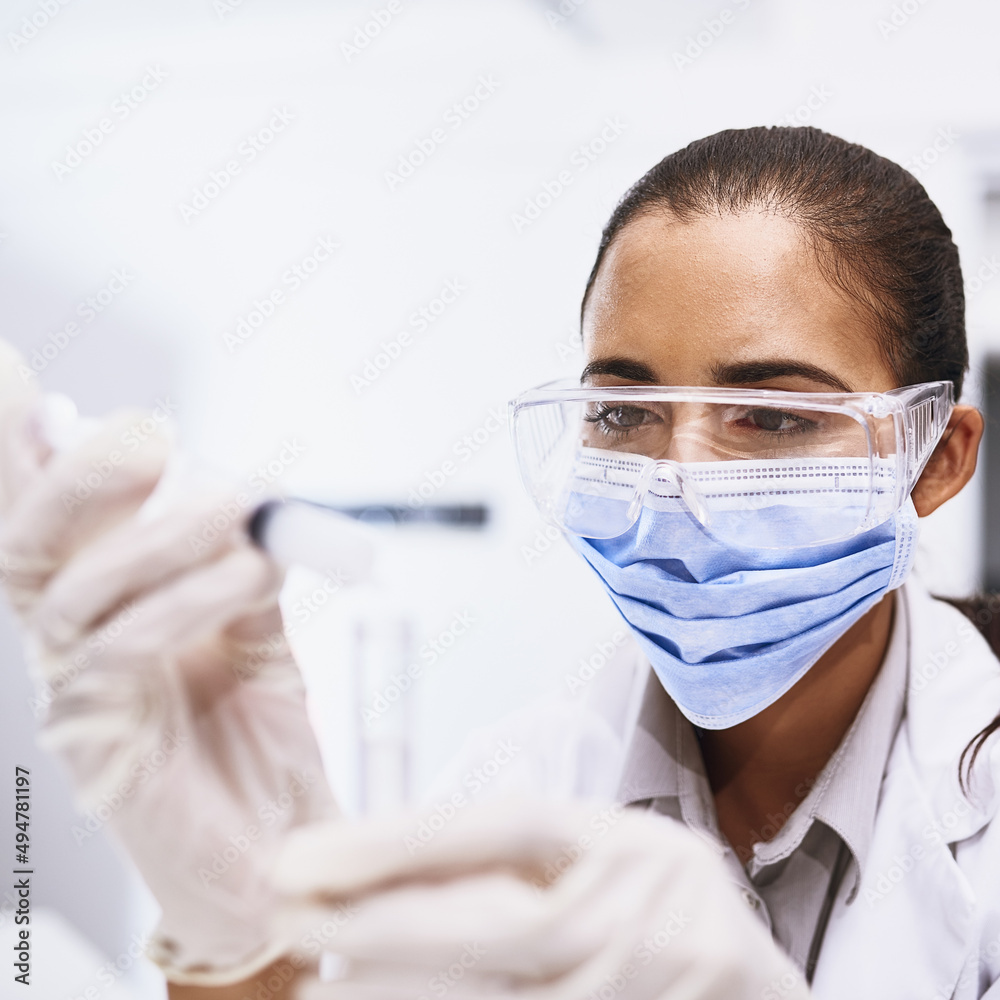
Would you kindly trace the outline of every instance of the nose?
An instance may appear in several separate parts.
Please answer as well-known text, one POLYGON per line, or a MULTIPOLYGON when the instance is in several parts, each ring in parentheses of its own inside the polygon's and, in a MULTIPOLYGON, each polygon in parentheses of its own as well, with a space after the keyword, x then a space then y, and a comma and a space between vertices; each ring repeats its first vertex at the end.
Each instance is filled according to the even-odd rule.
POLYGON ((658 507, 665 502, 670 506, 670 501, 678 503, 688 510, 703 526, 708 527, 710 523, 710 514, 697 490, 685 475, 683 470, 676 461, 660 459, 648 466, 634 498, 630 513, 634 520, 638 515, 641 507, 648 504, 658 507))
POLYGON ((718 457, 718 443, 714 440, 711 432, 712 422, 709 418, 710 405, 687 402, 673 404, 670 422, 665 441, 665 447, 660 450, 658 458, 675 463, 709 461, 718 457))

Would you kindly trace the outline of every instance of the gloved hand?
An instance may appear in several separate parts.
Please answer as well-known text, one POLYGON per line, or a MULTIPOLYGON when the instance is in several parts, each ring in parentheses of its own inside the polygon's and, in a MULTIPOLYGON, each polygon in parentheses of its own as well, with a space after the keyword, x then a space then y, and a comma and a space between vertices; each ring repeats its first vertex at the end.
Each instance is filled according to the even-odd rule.
POLYGON ((801 1000, 810 994, 800 975, 739 898, 717 858, 697 837, 671 819, 619 808, 502 800, 483 805, 468 805, 431 839, 417 840, 419 817, 359 824, 319 824, 292 832, 282 851, 272 879, 284 896, 278 931, 288 941, 321 940, 342 959, 341 978, 324 983, 314 976, 296 995, 301 1000, 421 1000, 431 997, 527 1000, 801 1000))
POLYGON ((12 393, 11 361, 0 353, 0 505, 0 565, 7 593, 27 627, 40 703, 47 708, 39 739, 68 765, 85 818, 79 828, 88 833, 107 822, 123 842, 164 912, 150 951, 173 981, 208 985, 238 981, 265 967, 282 952, 266 929, 274 897, 265 877, 283 833, 298 824, 337 815, 305 709, 303 683, 283 637, 277 595, 282 573, 246 540, 233 510, 215 497, 192 500, 151 520, 135 515, 162 475, 169 450, 167 439, 147 413, 119 413, 73 451, 56 454, 32 430, 31 393, 12 393))

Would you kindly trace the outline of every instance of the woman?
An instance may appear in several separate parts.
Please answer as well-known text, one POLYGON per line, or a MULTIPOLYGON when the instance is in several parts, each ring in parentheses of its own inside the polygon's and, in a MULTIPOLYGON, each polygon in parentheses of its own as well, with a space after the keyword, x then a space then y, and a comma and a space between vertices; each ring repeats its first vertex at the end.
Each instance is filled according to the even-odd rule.
MULTIPOLYGON (((529 996, 804 996, 788 964, 755 935, 764 927, 820 997, 985 997, 1000 974, 1000 836, 994 829, 996 760, 986 732, 1000 705, 1000 665, 967 619, 908 579, 917 518, 936 510, 972 478, 983 420, 959 399, 966 362, 961 271, 949 231, 917 180, 894 164, 814 128, 764 128, 718 133, 666 158, 628 192, 607 225, 581 307, 586 363, 580 387, 543 387, 514 402, 513 429, 527 489, 606 585, 641 647, 631 722, 608 718, 602 737, 574 743, 575 790, 597 793, 613 776, 620 800, 675 819, 628 814, 602 844, 580 846, 561 879, 554 846, 591 827, 569 806, 511 820, 470 810, 423 847, 400 853, 407 825, 355 832, 312 822, 335 814, 303 716, 296 670, 279 641, 275 572, 236 530, 196 556, 185 541, 218 499, 163 517, 154 531, 132 516, 161 474, 165 449, 154 443, 110 477, 100 496, 71 514, 57 498, 122 435, 120 420, 76 453, 51 459, 44 443, 18 429, 23 405, 8 407, 3 484, 8 587, 42 642, 41 673, 55 690, 45 738, 69 759, 85 804, 119 802, 112 819, 164 908, 157 957, 176 983, 171 996, 280 995, 299 974, 281 956, 328 946, 354 960, 328 995, 345 997, 363 979, 377 996, 413 995, 413 982, 435 994, 529 996), (327 937, 277 939, 267 924, 276 889, 319 906, 327 937), (468 921, 488 911, 504 925, 486 949, 441 978, 441 957, 468 947, 468 921), (66 663, 124 604, 136 622, 68 677, 66 663), (151 758, 167 732, 184 747, 141 782, 134 761, 151 758), (510 885, 510 869, 542 886, 548 923, 510 885), (687 826, 712 848, 744 901, 715 892, 720 868, 680 828, 687 826), (253 821, 260 803, 285 793, 290 805, 270 828, 253 821), (274 653, 247 682, 239 664, 265 640, 274 653), (684 924, 714 928, 718 954, 684 924), (700 876, 685 889, 677 858, 700 876), (358 917, 342 900, 366 897, 358 917), (729 981, 708 974, 716 959, 729 981)), ((534 774, 555 773, 542 758, 568 753, 555 722, 519 754, 534 774)))

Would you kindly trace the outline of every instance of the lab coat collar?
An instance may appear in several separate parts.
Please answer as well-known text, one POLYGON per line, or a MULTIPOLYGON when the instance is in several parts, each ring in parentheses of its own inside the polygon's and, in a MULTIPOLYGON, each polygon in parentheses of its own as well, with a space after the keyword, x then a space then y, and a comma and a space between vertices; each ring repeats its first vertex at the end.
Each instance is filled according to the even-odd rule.
POLYGON ((958 761, 965 746, 1000 711, 1000 664, 978 632, 958 610, 932 598, 918 581, 912 580, 903 588, 911 625, 911 655, 906 713, 888 761, 867 869, 858 893, 849 905, 842 892, 832 912, 813 982, 813 992, 821 1000, 840 1000, 843 996, 952 998, 964 969, 977 955, 977 893, 957 861, 954 845, 975 835, 994 817, 998 802, 990 769, 994 755, 983 754, 972 785, 973 801, 964 796, 958 780, 958 761))
POLYGON ((906 735, 914 776, 926 799, 929 813, 949 844, 969 838, 993 818, 998 806, 997 792, 989 764, 987 746, 973 773, 968 797, 959 784, 958 763, 965 746, 1000 712, 1000 663, 974 625, 958 609, 932 597, 918 580, 910 580, 903 589, 911 625, 911 657, 908 686, 906 735))

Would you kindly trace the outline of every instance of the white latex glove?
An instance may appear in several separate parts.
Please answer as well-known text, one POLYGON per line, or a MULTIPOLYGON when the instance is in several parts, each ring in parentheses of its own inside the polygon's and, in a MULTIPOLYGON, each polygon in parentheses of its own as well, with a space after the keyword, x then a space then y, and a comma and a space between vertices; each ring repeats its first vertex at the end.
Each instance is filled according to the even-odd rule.
POLYGON ((324 983, 313 977, 295 996, 303 1000, 426 1000, 431 997, 530 1000, 803 1000, 810 993, 789 959, 780 952, 761 923, 749 913, 711 850, 681 825, 664 817, 613 807, 500 800, 486 805, 469 805, 422 847, 413 848, 419 817, 358 824, 328 823, 302 828, 289 836, 272 879, 286 897, 278 924, 290 947, 317 940, 342 957, 341 979, 324 983))
MULTIPOLYGON (((141 413, 119 414, 73 451, 53 455, 24 420, 29 397, 11 400, 9 391, 0 410, 0 565, 8 594, 27 626, 40 702, 48 705, 39 739, 63 760, 71 772, 88 833, 107 822, 122 840, 164 912, 150 951, 172 981, 206 984, 239 981, 269 964, 282 951, 266 930, 275 899, 265 877, 283 833, 295 825, 336 815, 307 716, 300 674, 284 641, 276 597, 282 576, 275 565, 247 542, 235 518, 204 545, 202 526, 220 513, 219 497, 192 501, 146 524, 134 515, 162 474, 169 450, 165 435, 155 430, 133 445, 154 422, 141 413)), ((8 367, 0 373, 0 395, 13 385, 8 367)))

